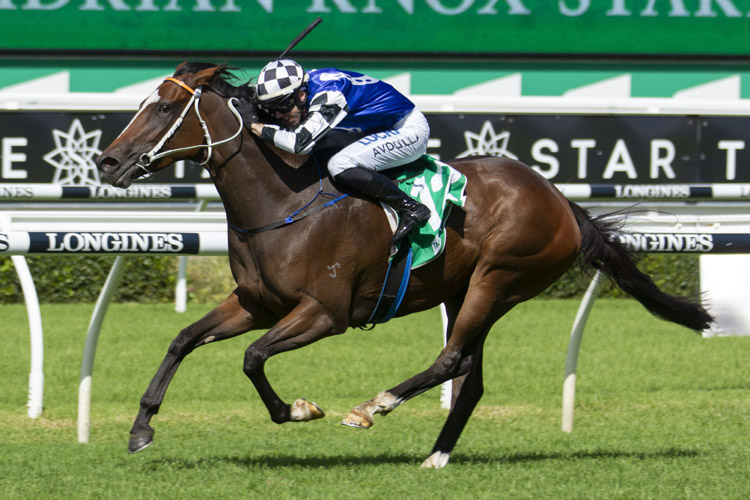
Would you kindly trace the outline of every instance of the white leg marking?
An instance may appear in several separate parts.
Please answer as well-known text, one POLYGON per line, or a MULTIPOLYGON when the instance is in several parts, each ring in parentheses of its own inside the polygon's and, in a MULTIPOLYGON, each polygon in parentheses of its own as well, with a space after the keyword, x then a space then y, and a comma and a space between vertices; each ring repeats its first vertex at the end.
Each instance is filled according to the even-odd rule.
POLYGON ((446 466, 449 460, 450 456, 448 453, 439 452, 435 452, 422 463, 421 468, 429 468, 440 469, 446 466))
POLYGON ((401 401, 389 392, 385 391, 380 393, 370 402, 375 408, 373 414, 379 414, 386 415, 392 411, 401 404, 401 401))
POLYGON ((321 408, 314 402, 309 402, 304 399, 300 398, 293 403, 290 409, 290 416, 292 421, 300 422, 313 420, 321 418, 325 415, 321 408))
POLYGON ((376 414, 386 415, 397 407, 402 401, 389 392, 385 391, 380 393, 374 398, 360 405, 352 410, 342 421, 342 425, 360 428, 368 428, 372 426, 374 422, 372 417, 376 414))

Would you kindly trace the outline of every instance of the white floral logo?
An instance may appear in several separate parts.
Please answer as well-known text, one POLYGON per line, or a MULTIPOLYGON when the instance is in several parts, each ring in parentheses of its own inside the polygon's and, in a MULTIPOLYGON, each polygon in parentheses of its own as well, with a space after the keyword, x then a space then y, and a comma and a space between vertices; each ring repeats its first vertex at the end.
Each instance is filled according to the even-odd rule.
POLYGON ((494 129, 490 121, 485 121, 479 134, 468 131, 464 131, 464 135, 466 142, 467 150, 461 153, 458 157, 478 155, 488 155, 500 157, 503 156, 517 160, 519 158, 507 149, 510 136, 509 131, 504 131, 496 134, 494 129))
POLYGON ((101 130, 96 130, 92 132, 85 132, 79 119, 75 119, 67 132, 53 129, 53 136, 56 148, 42 158, 56 168, 52 183, 62 185, 87 185, 96 186, 100 185, 99 174, 93 159, 102 152, 98 148, 101 137, 101 130))

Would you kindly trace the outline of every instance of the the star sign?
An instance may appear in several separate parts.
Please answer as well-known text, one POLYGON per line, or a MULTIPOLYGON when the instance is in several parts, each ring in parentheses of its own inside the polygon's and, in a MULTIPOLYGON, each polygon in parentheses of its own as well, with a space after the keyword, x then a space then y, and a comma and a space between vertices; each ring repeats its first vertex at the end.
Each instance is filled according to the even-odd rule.
POLYGON ((98 148, 101 137, 101 130, 96 130, 92 132, 85 132, 79 119, 75 119, 67 133, 56 129, 53 130, 53 136, 56 148, 42 158, 56 168, 53 183, 61 185, 91 185, 96 186, 100 185, 99 174, 93 159, 101 152, 98 148))
POLYGON ((457 156, 462 157, 476 155, 488 155, 500 157, 503 156, 517 160, 519 158, 507 149, 510 133, 506 131, 496 134, 490 121, 485 121, 479 134, 468 131, 463 131, 467 146, 467 150, 457 156))

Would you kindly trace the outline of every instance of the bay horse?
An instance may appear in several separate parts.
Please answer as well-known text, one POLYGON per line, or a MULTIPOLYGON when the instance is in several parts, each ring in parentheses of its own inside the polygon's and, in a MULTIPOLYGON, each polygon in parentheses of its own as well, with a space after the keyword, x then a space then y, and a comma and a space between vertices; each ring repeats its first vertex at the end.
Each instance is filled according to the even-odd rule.
MULTIPOLYGON (((301 398, 288 405, 275 393, 264 372, 265 362, 273 356, 365 324, 377 303, 387 268, 391 230, 382 208, 367 200, 351 196, 332 204, 320 193, 342 194, 322 171, 315 155, 297 156, 282 152, 248 133, 236 108, 240 100, 253 100, 254 86, 231 84, 236 78, 226 65, 186 62, 143 101, 131 123, 96 160, 104 181, 125 189, 137 178, 159 171, 179 159, 200 161, 210 174, 225 207, 228 224, 229 264, 237 286, 225 301, 176 336, 140 402, 140 409, 130 433, 129 452, 138 452, 153 443, 154 431, 149 421, 158 412, 169 383, 183 359, 197 347, 259 329, 268 330, 245 351, 243 370, 256 388, 274 423, 312 420, 324 416, 320 407, 301 398), (303 208, 317 212, 291 224, 278 223, 303 208)), ((406 401, 452 378, 460 389, 432 451, 422 465, 431 468, 443 468, 482 393, 482 357, 484 341, 493 324, 516 305, 539 295, 578 260, 584 268, 599 269, 656 315, 694 330, 705 330, 713 320, 700 303, 663 293, 634 263, 627 248, 613 237, 617 230, 611 219, 590 216, 585 209, 567 200, 550 182, 521 162, 503 157, 466 158, 449 163, 467 177, 465 207, 453 207, 447 222, 447 243, 441 257, 413 271, 397 317, 446 305, 449 340, 430 367, 354 408, 341 423, 363 429, 372 426, 374 414, 387 414, 406 401)))

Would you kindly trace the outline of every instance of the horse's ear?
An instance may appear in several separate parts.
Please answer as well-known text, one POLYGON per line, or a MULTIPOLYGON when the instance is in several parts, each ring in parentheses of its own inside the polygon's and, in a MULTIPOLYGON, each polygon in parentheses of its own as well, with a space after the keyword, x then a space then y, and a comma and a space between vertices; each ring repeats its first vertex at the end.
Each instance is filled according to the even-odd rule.
POLYGON ((215 66, 197 72, 195 75, 195 80, 194 84, 196 87, 202 85, 206 85, 210 84, 217 72, 224 68, 221 66, 215 66))

